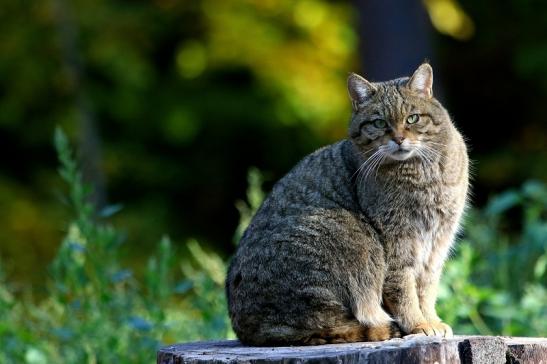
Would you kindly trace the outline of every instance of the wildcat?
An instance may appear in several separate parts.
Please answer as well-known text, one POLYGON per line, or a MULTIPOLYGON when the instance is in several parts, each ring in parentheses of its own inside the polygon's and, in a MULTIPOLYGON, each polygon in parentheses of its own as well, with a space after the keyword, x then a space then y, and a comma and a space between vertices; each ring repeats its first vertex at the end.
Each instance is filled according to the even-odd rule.
POLYGON ((348 77, 348 89, 353 108, 348 139, 323 148, 307 156, 273 187, 244 234, 229 268, 226 283, 229 313, 234 331, 243 343, 251 345, 312 345, 330 343, 383 340, 411 333, 450 336, 453 330, 436 315, 435 304, 440 274, 458 228, 465 206, 468 187, 468 157, 463 139, 452 123, 447 111, 432 95, 433 73, 431 66, 425 62, 411 76, 374 84, 353 73, 348 77))

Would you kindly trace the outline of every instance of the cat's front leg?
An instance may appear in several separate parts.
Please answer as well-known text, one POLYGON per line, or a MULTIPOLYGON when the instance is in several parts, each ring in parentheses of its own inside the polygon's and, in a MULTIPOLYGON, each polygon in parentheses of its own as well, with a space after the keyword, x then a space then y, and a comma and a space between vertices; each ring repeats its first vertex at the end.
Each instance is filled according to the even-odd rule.
POLYGON ((451 336, 452 332, 451 328, 440 320, 436 314, 434 306, 436 294, 436 285, 428 285, 424 292, 418 291, 418 285, 414 268, 408 267, 397 271, 389 272, 385 282, 383 291, 384 303, 392 315, 406 334, 425 334, 429 336, 451 336), (426 308, 426 312, 422 312, 422 298, 426 308))
POLYGON ((427 262, 421 270, 417 280, 417 291, 421 310, 429 326, 433 328, 437 335, 448 337, 453 335, 452 329, 440 319, 436 312, 435 306, 438 293, 438 288, 444 262, 448 254, 449 248, 452 244, 455 231, 455 226, 448 235, 442 236, 433 244, 433 248, 427 262))
POLYGON ((437 322, 441 321, 436 312, 435 305, 438 292, 439 275, 432 272, 425 272, 417 281, 417 289, 420 306, 422 312, 424 316, 428 322, 437 322))
POLYGON ((453 334, 451 327, 443 322, 436 313, 435 305, 438 293, 438 287, 440 279, 440 274, 441 270, 440 268, 433 271, 427 269, 420 277, 417 281, 417 288, 420 307, 429 327, 438 335, 446 337, 451 337, 453 334))
POLYGON ((426 326, 428 322, 421 311, 417 290, 416 278, 413 267, 404 267, 398 270, 389 270, 384 283, 383 292, 384 304, 405 333, 409 334, 411 333, 424 332, 429 335, 435 335, 434 329, 429 330, 426 326))

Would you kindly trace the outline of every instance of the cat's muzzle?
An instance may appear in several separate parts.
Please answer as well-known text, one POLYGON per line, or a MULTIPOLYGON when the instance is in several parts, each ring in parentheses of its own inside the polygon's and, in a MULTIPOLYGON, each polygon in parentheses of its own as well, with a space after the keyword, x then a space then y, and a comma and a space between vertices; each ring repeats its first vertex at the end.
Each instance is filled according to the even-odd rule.
POLYGON ((392 159, 401 161, 410 158, 414 153, 414 149, 404 141, 400 144, 395 143, 394 141, 390 140, 387 144, 389 148, 386 154, 392 159))

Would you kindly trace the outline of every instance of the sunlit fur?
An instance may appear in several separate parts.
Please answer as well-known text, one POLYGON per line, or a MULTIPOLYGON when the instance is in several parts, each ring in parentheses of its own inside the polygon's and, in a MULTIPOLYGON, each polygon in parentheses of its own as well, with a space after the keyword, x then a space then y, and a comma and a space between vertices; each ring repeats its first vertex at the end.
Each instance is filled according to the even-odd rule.
POLYGON ((244 233, 228 271, 226 286, 229 313, 234 330, 240 340, 249 345, 298 345, 383 340, 411 333, 450 336, 452 331, 436 314, 435 303, 442 267, 454 240, 465 205, 468 183, 468 164, 466 146, 443 107, 432 95, 433 70, 425 63, 411 77, 380 83, 371 83, 353 73, 348 80, 348 90, 354 111, 350 122, 349 139, 324 147, 307 156, 274 186, 244 233), (416 124, 408 124, 408 115, 421 114, 416 124))

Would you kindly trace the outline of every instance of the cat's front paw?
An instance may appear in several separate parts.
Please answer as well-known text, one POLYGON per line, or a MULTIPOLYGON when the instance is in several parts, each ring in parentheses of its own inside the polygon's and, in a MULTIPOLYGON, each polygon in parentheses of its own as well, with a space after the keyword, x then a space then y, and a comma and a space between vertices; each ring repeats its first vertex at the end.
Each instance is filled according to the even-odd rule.
POLYGON ((411 334, 424 334, 428 336, 434 336, 451 337, 453 336, 453 332, 450 326, 442 322, 426 322, 418 325, 413 329, 411 330, 411 334))

